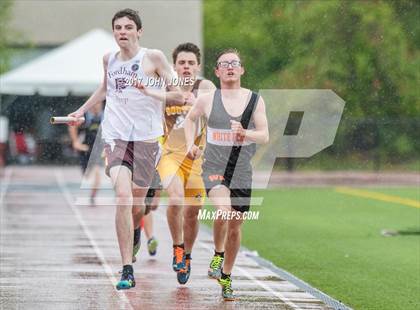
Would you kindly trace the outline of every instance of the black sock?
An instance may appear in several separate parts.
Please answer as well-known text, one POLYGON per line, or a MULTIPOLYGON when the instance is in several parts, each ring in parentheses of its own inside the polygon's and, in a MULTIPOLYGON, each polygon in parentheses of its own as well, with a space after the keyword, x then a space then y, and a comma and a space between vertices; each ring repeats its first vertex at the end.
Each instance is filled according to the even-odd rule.
POLYGON ((137 227, 139 228, 134 229, 134 233, 133 244, 134 244, 138 243, 141 237, 141 227, 137 227))
POLYGON ((173 248, 178 247, 180 247, 184 249, 184 244, 182 243, 183 244, 175 245, 174 243, 173 248))
POLYGON ((191 260, 192 258, 191 257, 191 253, 186 253, 185 258, 191 260))
POLYGON ((216 256, 220 256, 224 258, 224 252, 218 252, 216 250, 214 255, 216 256))
POLYGON ((223 270, 221 273, 221 278, 224 279, 230 278, 231 274, 227 274, 223 273, 223 270))
POLYGON ((133 274, 133 269, 132 265, 124 265, 123 268, 123 273, 128 274, 133 274))

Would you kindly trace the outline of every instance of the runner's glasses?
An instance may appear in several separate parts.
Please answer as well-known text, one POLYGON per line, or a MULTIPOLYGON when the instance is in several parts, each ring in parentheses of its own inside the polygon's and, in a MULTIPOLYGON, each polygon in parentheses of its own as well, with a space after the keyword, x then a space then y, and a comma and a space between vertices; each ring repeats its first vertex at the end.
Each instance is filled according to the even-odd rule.
POLYGON ((237 60, 234 60, 230 62, 226 61, 222 61, 217 63, 217 66, 223 68, 228 68, 230 64, 232 67, 233 68, 237 68, 241 66, 241 62, 237 60))

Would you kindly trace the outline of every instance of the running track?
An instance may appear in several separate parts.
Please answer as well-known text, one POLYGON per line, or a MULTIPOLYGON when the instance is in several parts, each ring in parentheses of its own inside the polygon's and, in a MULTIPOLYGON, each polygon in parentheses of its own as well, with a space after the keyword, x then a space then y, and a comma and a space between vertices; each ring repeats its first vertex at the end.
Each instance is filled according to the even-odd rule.
MULTIPOLYGON (((113 286, 119 277, 120 261, 114 226, 114 207, 109 205, 93 207, 75 204, 75 200, 87 195, 88 191, 80 190, 80 171, 74 167, 33 167, 8 167, 1 176, 0 197, 0 309, 333 309, 314 297, 243 254, 239 254, 233 274, 233 284, 238 300, 234 302, 224 302, 221 298, 221 290, 216 281, 207 278, 207 267, 212 255, 212 238, 208 230, 201 229, 193 253, 191 278, 186 286, 179 285, 170 264, 172 258, 170 237, 166 222, 164 206, 155 212, 155 233, 160 243, 156 257, 151 259, 147 253, 144 241, 137 261, 134 265, 137 287, 126 291, 116 291, 113 286)), ((112 198, 110 190, 101 192, 101 196, 112 198)))

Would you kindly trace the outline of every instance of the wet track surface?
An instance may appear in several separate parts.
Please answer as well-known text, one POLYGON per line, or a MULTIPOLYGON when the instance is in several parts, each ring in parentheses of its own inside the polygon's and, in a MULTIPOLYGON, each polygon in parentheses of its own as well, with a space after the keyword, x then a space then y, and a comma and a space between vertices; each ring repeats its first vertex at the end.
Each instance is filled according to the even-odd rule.
MULTIPOLYGON (((134 265, 137 287, 126 291, 118 291, 114 289, 121 267, 114 223, 115 206, 105 205, 93 207, 74 204, 76 200, 88 195, 88 191, 80 191, 80 171, 76 168, 40 167, 12 167, 7 169, 1 179, 0 266, 1 309, 331 309, 320 301, 256 262, 242 253, 238 255, 236 266, 233 272, 233 285, 238 300, 234 302, 224 302, 221 297, 221 290, 216 281, 207 278, 207 268, 212 255, 212 235, 206 230, 201 230, 193 251, 192 272, 189 282, 185 286, 178 284, 171 266, 172 250, 170 236, 166 221, 165 207, 160 207, 154 214, 155 234, 159 242, 158 253, 154 258, 148 255, 144 239, 137 261, 134 265)), ((100 191, 101 196, 112 197, 112 191, 100 191)))

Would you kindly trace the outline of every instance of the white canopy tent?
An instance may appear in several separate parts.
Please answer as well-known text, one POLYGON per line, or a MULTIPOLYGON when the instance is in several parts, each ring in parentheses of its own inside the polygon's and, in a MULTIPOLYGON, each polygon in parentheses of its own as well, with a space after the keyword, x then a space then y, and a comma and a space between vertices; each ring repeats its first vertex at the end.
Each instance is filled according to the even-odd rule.
POLYGON ((89 95, 96 89, 103 79, 103 75, 102 56, 107 53, 119 49, 112 35, 101 29, 94 29, 75 39, 43 55, 38 58, 0 76, 0 93, 14 95, 32 95, 37 94, 45 96, 85 96, 89 95))

